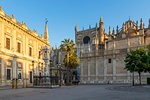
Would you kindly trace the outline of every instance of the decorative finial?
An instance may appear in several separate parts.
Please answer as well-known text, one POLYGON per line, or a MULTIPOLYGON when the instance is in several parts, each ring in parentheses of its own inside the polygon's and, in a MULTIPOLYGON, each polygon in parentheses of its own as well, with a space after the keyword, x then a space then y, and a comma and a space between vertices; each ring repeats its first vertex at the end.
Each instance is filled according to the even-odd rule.
POLYGON ((22 24, 24 24, 24 21, 22 21, 22 24))
POLYGON ((46 25, 48 23, 48 19, 46 17, 45 21, 46 25))
POLYGON ((2 6, 0 6, 0 10, 2 10, 2 6))
POLYGON ((37 30, 34 29, 34 33, 35 31, 37 34, 37 30))
POLYGON ((124 23, 123 21, 123 25, 126 25, 124 23))
POLYGON ((12 14, 12 18, 14 18, 14 14, 12 14))

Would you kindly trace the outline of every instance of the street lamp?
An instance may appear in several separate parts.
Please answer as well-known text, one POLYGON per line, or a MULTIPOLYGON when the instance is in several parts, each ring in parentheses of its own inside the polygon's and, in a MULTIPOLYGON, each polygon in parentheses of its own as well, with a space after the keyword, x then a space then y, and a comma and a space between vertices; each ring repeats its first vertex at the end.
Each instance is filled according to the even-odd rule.
POLYGON ((58 65, 60 77, 60 87, 62 84, 62 67, 60 63, 58 65))
POLYGON ((32 82, 34 86, 34 80, 33 82, 34 78, 34 74, 35 76, 34 71, 34 61, 32 61, 32 71, 33 73, 32 80, 33 78, 32 82))
POLYGON ((34 74, 34 61, 32 61, 32 66, 33 76, 34 74))

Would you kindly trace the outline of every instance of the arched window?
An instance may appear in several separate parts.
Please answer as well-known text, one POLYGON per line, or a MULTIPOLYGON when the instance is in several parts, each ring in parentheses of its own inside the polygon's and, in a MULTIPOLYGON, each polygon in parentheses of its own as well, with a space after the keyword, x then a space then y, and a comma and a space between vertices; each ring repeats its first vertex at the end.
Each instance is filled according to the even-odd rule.
POLYGON ((90 37, 89 36, 85 36, 83 39, 83 43, 86 44, 88 44, 90 41, 90 37))

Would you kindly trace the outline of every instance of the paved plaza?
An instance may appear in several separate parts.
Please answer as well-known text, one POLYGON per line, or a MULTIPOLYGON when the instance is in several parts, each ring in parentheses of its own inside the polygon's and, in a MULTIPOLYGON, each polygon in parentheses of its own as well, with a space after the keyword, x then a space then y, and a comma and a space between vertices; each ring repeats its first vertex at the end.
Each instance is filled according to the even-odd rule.
POLYGON ((126 85, 80 85, 76 86, 64 86, 60 88, 49 89, 37 88, 31 88, 13 89, 0 89, 0 100, 150 100, 150 86, 138 86, 134 87, 126 85))

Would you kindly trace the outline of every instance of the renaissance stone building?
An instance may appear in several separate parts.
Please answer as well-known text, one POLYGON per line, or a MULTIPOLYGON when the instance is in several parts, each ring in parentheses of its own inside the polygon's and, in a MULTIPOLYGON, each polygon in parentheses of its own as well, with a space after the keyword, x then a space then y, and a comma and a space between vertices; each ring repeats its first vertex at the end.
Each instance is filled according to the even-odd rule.
POLYGON ((11 17, 5 13, 2 9, 2 6, 0 6, 0 86, 3 85, 12 85, 12 80, 17 80, 18 85, 25 86, 23 87, 29 86, 33 84, 33 75, 44 75, 45 72, 49 69, 45 68, 45 63, 43 59, 46 56, 48 56, 48 52, 44 52, 42 57, 41 51, 42 53, 43 51, 42 50, 46 45, 47 49, 50 45, 48 40, 48 36, 47 21, 45 27, 44 37, 39 35, 36 30, 33 31, 31 30, 27 27, 25 22, 19 23, 15 18, 13 14, 12 17, 11 17))
MULTIPOLYGON (((136 23, 130 19, 124 23, 124 21, 122 26, 120 29, 117 25, 116 32, 116 34, 114 29, 113 27, 113 31, 111 31, 111 27, 109 27, 109 33, 107 34, 104 29, 104 23, 102 17, 101 18, 99 24, 99 28, 96 22, 96 28, 91 28, 89 25, 89 29, 85 30, 84 31, 84 26, 82 31, 78 31, 77 24, 75 27, 75 37, 76 43, 77 53, 80 58, 80 70, 81 76, 80 74, 81 83, 108 83, 131 83, 132 79, 132 74, 124 69, 125 68, 125 64, 124 62, 125 56, 130 50, 131 49, 135 49, 139 47, 143 47, 149 44, 150 44, 150 19, 148 28, 146 28, 141 19, 140 23, 140 27, 139 28, 138 21, 136 23)), ((150 73, 142 73, 142 82, 146 84, 146 77, 150 77, 150 73)), ((135 82, 138 82, 138 75, 136 72, 135 78, 135 82)))

